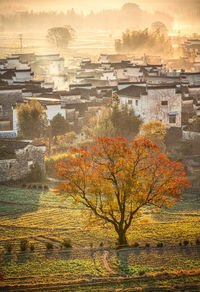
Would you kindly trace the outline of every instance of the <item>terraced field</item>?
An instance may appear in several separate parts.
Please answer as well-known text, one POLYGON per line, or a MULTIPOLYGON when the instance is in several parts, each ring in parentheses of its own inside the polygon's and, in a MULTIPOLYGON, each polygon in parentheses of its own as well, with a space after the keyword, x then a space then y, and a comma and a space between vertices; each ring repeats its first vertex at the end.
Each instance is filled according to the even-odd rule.
POLYGON ((73 206, 70 201, 64 201, 52 192, 42 192, 42 191, 1 186, 0 191, 0 243, 1 265, 5 279, 0 282, 0 289, 22 289, 26 292, 29 288, 39 289, 44 288, 49 289, 54 287, 70 287, 68 291, 84 291, 84 287, 89 287, 86 291, 99 291, 98 285, 102 288, 102 282, 108 291, 113 287, 127 289, 141 286, 152 285, 152 275, 160 273, 169 275, 163 280, 159 278, 155 285, 177 285, 183 283, 183 275, 187 285, 198 285, 200 281, 200 245, 196 245, 196 240, 200 238, 200 198, 195 195, 187 194, 173 209, 153 213, 147 208, 128 233, 128 239, 131 244, 138 243, 138 247, 121 250, 114 249, 116 239, 115 234, 110 227, 100 227, 86 228, 87 211, 80 206, 73 206), (34 245, 34 251, 20 252, 20 240, 24 238, 28 239, 29 243, 34 245), (60 247, 64 238, 70 238, 72 242, 72 248, 66 249, 60 247), (13 247, 11 254, 6 253, 5 246, 9 241, 13 247), (46 250, 45 242, 50 242, 53 246, 52 250, 46 250), (163 242, 163 248, 156 247, 158 242, 163 242), (186 246, 182 243, 186 240, 190 243, 186 246), (128 278, 130 282, 125 284, 128 278), (150 246, 146 247, 147 242, 150 246))

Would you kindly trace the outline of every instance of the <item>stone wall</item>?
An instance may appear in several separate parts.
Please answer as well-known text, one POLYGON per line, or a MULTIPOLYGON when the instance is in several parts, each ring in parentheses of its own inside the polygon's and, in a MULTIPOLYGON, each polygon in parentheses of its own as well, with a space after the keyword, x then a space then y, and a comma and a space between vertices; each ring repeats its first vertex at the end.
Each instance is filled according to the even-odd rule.
POLYGON ((27 176, 27 175, 31 170, 31 166, 38 164, 43 172, 44 172, 44 163, 45 147, 43 146, 36 146, 29 144, 31 145, 26 146, 25 148, 16 150, 16 158, 14 159, 10 159, 0 160, 0 182, 4 182, 12 180, 18 180, 27 176))
POLYGON ((187 131, 183 131, 183 139, 185 140, 189 140, 190 141, 196 138, 200 138, 200 133, 198 132, 187 131))

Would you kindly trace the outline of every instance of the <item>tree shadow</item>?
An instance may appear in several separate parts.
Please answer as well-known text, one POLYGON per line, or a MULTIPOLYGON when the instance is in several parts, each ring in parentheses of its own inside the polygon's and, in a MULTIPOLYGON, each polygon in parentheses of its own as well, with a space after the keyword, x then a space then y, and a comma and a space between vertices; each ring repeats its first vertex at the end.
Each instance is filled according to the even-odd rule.
POLYGON ((131 270, 130 269, 128 264, 129 260, 129 255, 131 251, 127 250, 119 249, 116 254, 117 254, 118 261, 119 263, 119 267, 122 272, 126 274, 132 274, 131 270))
POLYGON ((64 260, 69 260, 71 258, 72 254, 72 248, 61 248, 58 252, 59 257, 64 260))
POLYGON ((43 191, 41 190, 16 188, 4 186, 0 186, 0 217, 4 217, 4 216, 8 218, 13 219, 20 217, 25 214, 28 213, 36 212, 38 210, 40 202, 40 198, 43 191))
POLYGON ((160 255, 160 256, 164 254, 164 248, 162 247, 157 247, 156 250, 158 255, 160 255))
POLYGON ((139 256, 141 254, 141 250, 138 246, 137 248, 133 248, 132 251, 135 255, 135 256, 139 256))
POLYGON ((1 263, 2 267, 8 265, 12 262, 13 259, 14 261, 15 255, 10 253, 5 253, 1 258, 1 263))
POLYGON ((32 260, 34 256, 34 253, 26 252, 19 252, 17 255, 17 264, 24 264, 28 261, 32 260))

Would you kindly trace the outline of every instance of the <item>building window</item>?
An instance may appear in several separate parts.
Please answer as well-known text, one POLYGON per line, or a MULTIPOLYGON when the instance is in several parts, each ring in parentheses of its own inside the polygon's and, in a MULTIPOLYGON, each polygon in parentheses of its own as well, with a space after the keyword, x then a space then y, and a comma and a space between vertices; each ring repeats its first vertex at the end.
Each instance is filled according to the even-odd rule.
POLYGON ((169 117, 169 123, 176 123, 176 115, 172 115, 170 116, 169 117))
POLYGON ((132 104, 132 100, 128 100, 128 104, 132 104))
POLYGON ((168 105, 168 101, 163 101, 162 100, 161 105, 168 105))
POLYGON ((138 100, 135 100, 135 105, 138 106, 138 100))

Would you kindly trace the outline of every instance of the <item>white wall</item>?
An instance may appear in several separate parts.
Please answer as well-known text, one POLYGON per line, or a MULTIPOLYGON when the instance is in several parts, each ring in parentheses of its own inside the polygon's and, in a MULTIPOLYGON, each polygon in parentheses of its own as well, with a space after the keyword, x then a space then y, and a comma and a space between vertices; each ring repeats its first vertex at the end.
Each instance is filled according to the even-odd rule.
POLYGON ((120 104, 123 105, 128 105, 129 110, 130 109, 132 108, 137 116, 142 116, 142 106, 141 99, 136 97, 132 98, 134 97, 121 96, 120 99, 120 104))
POLYGON ((142 116, 144 120, 145 123, 150 121, 157 120, 158 120, 164 123, 168 128, 173 127, 181 127, 181 119, 182 105, 182 101, 181 94, 176 94, 175 90, 174 88, 162 89, 153 89, 149 88, 148 91, 147 95, 142 96, 141 100, 142 104, 141 106, 142 108, 142 116), (177 113, 176 118, 176 122, 174 123, 169 123, 169 113, 173 113, 171 112, 177 113), (169 103, 166 105, 161 105, 162 101, 166 101, 169 103))
POLYGON ((200 133, 198 132, 184 131, 182 132, 183 136, 182 135, 184 141, 185 140, 191 140, 196 138, 200 138, 200 133))
POLYGON ((16 81, 23 82, 32 80, 32 78, 31 71, 17 71, 15 72, 16 78, 15 76, 14 81, 16 81))
POLYGON ((47 105, 46 107, 46 111, 48 120, 52 120, 54 116, 56 116, 59 112, 65 119, 66 117, 66 113, 65 109, 62 109, 60 104, 58 105, 47 105))

